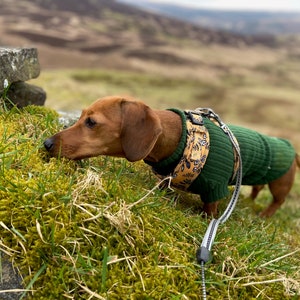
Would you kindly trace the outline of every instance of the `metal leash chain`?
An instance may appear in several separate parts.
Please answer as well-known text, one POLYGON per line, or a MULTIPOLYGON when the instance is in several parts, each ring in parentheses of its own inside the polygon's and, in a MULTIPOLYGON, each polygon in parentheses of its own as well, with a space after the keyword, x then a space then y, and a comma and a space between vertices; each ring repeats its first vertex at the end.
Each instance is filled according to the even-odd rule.
POLYGON ((230 216, 234 209, 237 202, 240 191, 242 180, 242 163, 239 145, 238 144, 233 134, 226 124, 223 123, 219 117, 214 111, 209 108, 200 108, 195 110, 200 113, 200 114, 209 118, 212 118, 217 121, 224 133, 228 135, 232 144, 236 151, 238 158, 239 162, 239 166, 238 170, 236 174, 236 182, 234 191, 229 203, 226 209, 220 218, 216 219, 212 219, 208 227, 203 239, 201 246, 197 251, 196 256, 198 262, 201 266, 202 282, 202 291, 203 299, 206 300, 205 270, 205 263, 211 260, 211 250, 217 231, 219 225, 225 222, 230 216))
POLYGON ((206 299, 206 293, 205 278, 205 272, 204 261, 201 261, 201 271, 202 287, 202 291, 203 299, 207 300, 206 299))

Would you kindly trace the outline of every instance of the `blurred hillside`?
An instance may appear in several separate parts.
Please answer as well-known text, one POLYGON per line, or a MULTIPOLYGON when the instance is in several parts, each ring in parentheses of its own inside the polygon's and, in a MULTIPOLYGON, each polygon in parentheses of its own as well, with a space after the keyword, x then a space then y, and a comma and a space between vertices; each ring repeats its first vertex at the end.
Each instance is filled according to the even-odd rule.
POLYGON ((286 3, 286 11, 275 11, 231 10, 225 10, 201 9, 196 7, 180 6, 175 4, 145 0, 135 1, 137 0, 117 0, 121 2, 130 4, 133 6, 164 15, 169 16, 201 26, 209 28, 221 29, 242 34, 250 34, 252 35, 259 34, 287 35, 294 34, 300 35, 300 12, 290 10, 288 12, 289 2, 286 3))
POLYGON ((192 24, 156 14, 143 11, 133 7, 110 0, 87 0, 83 1, 59 0, 0 0, 0 46, 16 46, 33 44, 39 48, 41 65, 48 68, 65 67, 106 67, 130 69, 130 68, 139 69, 138 62, 143 61, 165 65, 192 66, 201 63, 201 58, 184 51, 187 49, 199 49, 212 45, 219 45, 238 48, 251 47, 262 45, 268 47, 280 46, 278 42, 273 36, 247 36, 202 28, 192 24))

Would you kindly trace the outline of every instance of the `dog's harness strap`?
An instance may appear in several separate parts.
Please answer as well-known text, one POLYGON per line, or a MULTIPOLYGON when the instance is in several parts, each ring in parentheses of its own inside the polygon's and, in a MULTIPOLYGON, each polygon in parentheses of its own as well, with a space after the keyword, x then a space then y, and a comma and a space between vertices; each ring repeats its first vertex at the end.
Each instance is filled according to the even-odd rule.
POLYGON ((198 177, 202 170, 205 164, 206 160, 208 156, 210 143, 209 134, 207 129, 204 125, 203 121, 202 116, 193 112, 190 112, 186 121, 187 129, 187 139, 186 146, 183 153, 182 157, 178 164, 175 168, 172 174, 172 186, 173 186, 182 190, 187 190, 194 180, 198 177))
MULTIPOLYGON (((183 190, 187 190, 194 181, 200 174, 206 162, 209 152, 210 142, 209 133, 207 129, 204 125, 202 117, 200 113, 196 111, 185 111, 186 117, 187 115, 186 122, 186 142, 184 150, 182 156, 180 160, 170 175, 171 177, 171 185, 176 188, 183 190)), ((153 168, 153 171, 157 177, 161 179, 165 178, 165 176, 159 174, 153 168)))

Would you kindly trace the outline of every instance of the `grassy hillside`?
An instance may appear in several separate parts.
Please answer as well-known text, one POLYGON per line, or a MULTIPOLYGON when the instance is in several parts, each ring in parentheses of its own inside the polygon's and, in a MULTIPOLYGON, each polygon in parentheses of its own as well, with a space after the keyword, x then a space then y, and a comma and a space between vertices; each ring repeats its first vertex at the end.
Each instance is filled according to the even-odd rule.
MULTIPOLYGON (((39 49, 42 72, 40 77, 31 82, 44 88, 48 96, 45 108, 29 107, 23 110, 0 111, 1 150, 0 155, 0 250, 8 255, 24 277, 25 299, 201 299, 200 269, 195 260, 195 255, 209 222, 199 214, 201 203, 197 196, 160 190, 156 187, 157 182, 150 170, 142 163, 133 164, 121 159, 102 157, 76 162, 48 157, 42 145, 45 138, 63 128, 58 122, 58 114, 50 109, 69 112, 80 111, 99 97, 115 94, 126 94, 141 99, 154 108, 177 107, 181 108, 212 107, 226 122, 244 125, 270 134, 289 138, 300 151, 299 90, 299 41, 295 38, 278 40, 273 38, 262 46, 259 40, 207 30, 127 8, 117 10, 115 1, 86 1, 85 14, 77 14, 82 8, 80 0, 73 6, 64 1, 44 1, 17 1, 5 0, 0 21, 1 44, 16 45, 34 43, 39 49)), ((297 173, 296 184, 283 207, 270 220, 262 220, 257 215, 271 198, 268 191, 263 192, 257 203, 253 204, 247 197, 249 189, 243 188, 239 203, 229 222, 220 227, 214 247, 214 256, 206 271, 208 296, 212 299, 298 299, 300 295, 299 251, 300 177, 297 173)), ((0 283, 3 276, 0 260, 0 283)), ((225 200, 220 210, 227 205, 225 200)))
POLYGON ((170 16, 205 27, 237 32, 243 34, 272 34, 277 35, 300 34, 300 13, 297 11, 292 12, 280 11, 274 11, 270 12, 266 11, 258 11, 239 10, 228 10, 202 9, 195 7, 191 7, 151 1, 120 0, 119 2, 128 3, 136 7, 140 7, 147 10, 157 12, 161 14, 170 16))
POLYGON ((103 67, 129 69, 139 69, 138 63, 144 59, 149 60, 157 65, 168 61, 174 64, 178 62, 184 65, 191 63, 190 59, 172 51, 166 51, 166 47, 180 49, 187 43, 192 43, 198 46, 213 44, 238 47, 243 46, 263 45, 270 46, 279 45, 274 37, 263 38, 259 37, 246 37, 242 35, 203 28, 181 21, 145 11, 110 0, 86 0, 82 2, 67 0, 62 1, 58 0, 45 1, 35 0, 1 0, 0 23, 0 46, 13 46, 17 47, 33 45, 39 48, 40 60, 43 66, 50 68, 73 67, 103 67))
MULTIPOLYGON (((197 196, 158 190, 156 180, 149 169, 142 163, 129 164, 126 160, 101 157, 75 163, 64 159, 49 158, 42 145, 45 138, 62 128, 57 121, 57 113, 45 108, 29 107, 23 110, 1 111, 0 118, 1 145, 0 194, 0 250, 7 254, 18 268, 24 278, 24 285, 28 291, 22 295, 27 299, 201 299, 200 269, 195 260, 195 254, 209 222, 199 214, 201 205, 197 196)), ((295 186, 283 207, 269 220, 260 219, 257 214, 268 201, 270 196, 266 190, 261 196, 258 203, 254 204, 247 199, 248 189, 243 189, 238 205, 229 221, 219 229, 213 251, 213 259, 206 269, 208 296, 212 299, 296 299, 300 294, 300 284, 299 261, 300 257, 299 218, 300 179, 298 174, 295 186)), ((220 209, 225 209, 225 200, 220 209)))
MULTIPOLYGON (((247 126, 269 134, 288 138, 298 147, 300 147, 300 120, 298 115, 300 110, 299 91, 299 58, 291 53, 274 53, 263 48, 250 49, 243 51, 232 48, 214 47, 198 52, 198 59, 206 61, 207 66, 195 65, 193 69, 180 66, 162 65, 158 67, 146 61, 140 64, 141 71, 133 71, 98 69, 43 70, 40 77, 31 82, 43 87, 47 93, 46 106, 62 111, 80 111, 97 99, 104 96, 116 94, 129 95, 141 99, 154 108, 164 109, 170 107, 188 108, 205 107, 212 107, 227 123, 234 123, 247 126)), ((191 48, 189 55, 196 55, 191 48)))

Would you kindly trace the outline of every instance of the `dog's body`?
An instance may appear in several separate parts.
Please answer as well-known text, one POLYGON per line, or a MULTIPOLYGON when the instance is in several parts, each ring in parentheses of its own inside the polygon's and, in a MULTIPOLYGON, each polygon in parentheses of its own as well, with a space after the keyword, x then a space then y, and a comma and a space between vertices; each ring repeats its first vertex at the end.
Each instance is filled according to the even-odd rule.
MULTIPOLYGON (((56 134, 45 141, 44 145, 51 155, 56 156, 60 155, 74 160, 101 155, 123 157, 131 161, 137 161, 142 159, 153 167, 155 171, 163 175, 169 175, 183 153, 179 146, 184 144, 184 114, 178 110, 152 110, 142 102, 120 97, 107 97, 97 101, 88 108, 82 112, 80 119, 71 127, 56 134)), ((232 125, 231 129, 235 135, 240 145, 243 164, 243 184, 253 185, 251 196, 254 200, 264 184, 268 184, 273 197, 273 202, 262 212, 261 216, 271 216, 283 203, 293 184, 297 165, 300 167, 300 159, 288 141, 262 135, 254 131, 232 125)), ((211 138, 209 155, 200 175, 190 187, 190 191, 200 194, 204 205, 203 210, 208 214, 217 215, 217 202, 228 194, 228 186, 234 183, 231 179, 233 174, 234 164, 234 156, 232 146, 229 139, 220 128, 208 120, 204 120, 211 138)))

